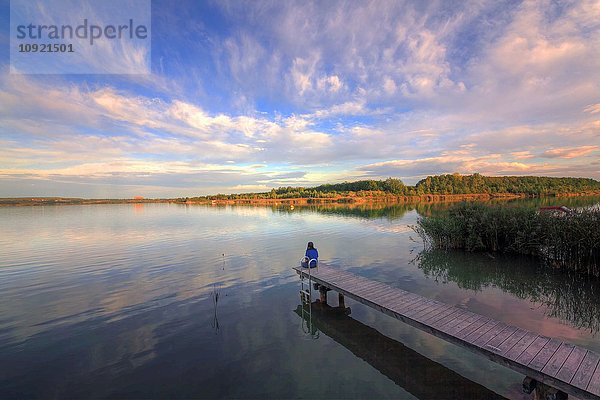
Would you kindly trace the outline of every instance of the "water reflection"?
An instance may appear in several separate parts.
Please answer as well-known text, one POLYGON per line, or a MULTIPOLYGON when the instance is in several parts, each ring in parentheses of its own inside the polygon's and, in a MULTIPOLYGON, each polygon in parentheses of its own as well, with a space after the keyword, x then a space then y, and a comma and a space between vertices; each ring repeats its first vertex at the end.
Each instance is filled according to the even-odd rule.
MULTIPOLYGON (((374 368, 389 378, 396 384, 419 399, 442 399, 446 400, 457 399, 503 399, 503 397, 490 390, 431 360, 399 342, 388 337, 376 330, 348 316, 350 308, 341 309, 317 302, 313 302, 312 307, 312 323, 314 327, 350 351, 356 356, 370 364, 374 368)), ((298 305, 294 312, 303 319, 308 317, 302 305, 298 305)))
POLYGON ((415 259, 415 263, 428 276, 442 282, 454 281, 460 288, 481 291, 490 286, 495 286, 520 298, 546 306, 546 315, 565 321, 578 328, 586 329, 596 335, 600 330, 600 279, 580 275, 575 273, 548 269, 527 261, 527 259, 475 254, 462 252, 446 252, 438 250, 424 251, 415 259))
MULTIPOLYGON (((284 214, 312 213, 316 212, 324 215, 353 217, 364 219, 373 219, 384 218, 391 221, 402 219, 408 211, 416 210, 421 215, 429 215, 433 212, 445 210, 455 205, 457 201, 449 202, 428 202, 392 204, 383 202, 366 204, 332 203, 298 205, 293 208, 285 205, 273 206, 272 211, 284 214)), ((543 206, 564 205, 570 208, 584 207, 600 203, 600 196, 576 196, 574 197, 553 197, 512 199, 508 198, 495 198, 485 201, 486 204, 493 204, 516 205, 534 208, 538 208, 543 206)))
MULTIPOLYGON (((410 262, 414 258, 409 226, 416 223, 417 213, 430 212, 434 204, 354 207, 296 207, 293 211, 258 207, 223 207, 146 204, 142 210, 123 205, 0 208, 0 398, 70 397, 173 398, 292 398, 411 398, 408 393, 323 333, 318 340, 308 340, 298 325, 299 318, 291 312, 298 300, 297 276, 291 269, 303 253, 308 240, 316 240, 324 263, 452 304, 464 304, 472 311, 496 317, 492 312, 519 312, 519 318, 528 318, 547 325, 546 335, 564 327, 569 340, 596 350, 599 343, 589 333, 571 328, 530 309, 531 302, 520 299, 509 290, 493 290, 484 284, 502 286, 489 277, 484 265, 473 273, 472 288, 480 278, 481 293, 451 285, 438 285, 410 262)), ((423 337, 394 320, 383 319, 375 310, 356 307, 353 317, 392 337, 401 337, 401 341, 449 367, 488 385, 501 394, 512 397, 495 368, 458 350, 423 337)), ((575 278, 552 301, 557 304, 578 299, 598 327, 596 294, 575 278)), ((505 278, 527 293, 535 275, 517 270, 505 278)), ((540 295, 525 294, 520 298, 544 300, 548 288, 562 279, 559 275, 554 283, 536 283, 540 295)), ((477 255, 465 255, 465 264, 477 263, 477 255)), ((507 267, 498 260, 498 271, 507 267)))
POLYGON ((407 212, 417 208, 422 208, 421 205, 407 204, 394 204, 392 205, 383 203, 365 204, 345 204, 331 203, 323 205, 306 205, 298 206, 292 209, 288 206, 277 206, 272 209, 281 214, 301 213, 316 213, 334 216, 343 216, 366 219, 384 218, 391 221, 401 219, 407 212))
POLYGON ((408 212, 415 210, 421 215, 427 215, 431 214, 432 210, 441 210, 452 206, 455 202, 440 203, 440 202, 405 203, 393 204, 380 202, 376 203, 362 204, 332 203, 305 205, 301 205, 291 208, 288 206, 276 206, 272 207, 273 211, 283 214, 303 214, 318 213, 323 215, 348 217, 362 219, 384 219, 388 221, 397 221, 403 219, 408 212))
POLYGON ((211 324, 211 327, 215 330, 215 334, 218 334, 220 328, 219 324, 218 315, 218 304, 220 292, 218 289, 217 291, 216 284, 213 289, 213 293, 211 295, 214 310, 213 317, 211 324))
POLYGON ((596 205, 600 203, 600 196, 576 196, 572 197, 549 197, 522 199, 512 200, 508 202, 511 204, 516 204, 534 207, 537 208, 544 206, 548 206, 563 205, 572 208, 584 207, 592 205, 596 205))

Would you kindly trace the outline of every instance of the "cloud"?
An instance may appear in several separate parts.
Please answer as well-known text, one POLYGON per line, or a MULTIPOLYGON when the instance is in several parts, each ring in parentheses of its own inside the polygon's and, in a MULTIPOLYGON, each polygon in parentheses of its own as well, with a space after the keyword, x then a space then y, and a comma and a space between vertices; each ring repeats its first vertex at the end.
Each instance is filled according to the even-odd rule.
POLYGON ((600 103, 596 103, 598 104, 592 104, 588 106, 584 109, 584 112, 595 114, 600 113, 600 103))
POLYGON ((316 111, 312 114, 308 114, 304 117, 311 118, 325 118, 335 116, 343 115, 358 116, 372 113, 367 109, 365 100, 356 100, 354 101, 349 101, 339 104, 334 105, 326 109, 321 109, 316 111))
POLYGON ((125 186, 140 183, 153 188, 213 188, 205 190, 314 184, 365 177, 399 176, 410 181, 428 174, 459 172, 464 173, 570 175, 598 177, 597 161, 600 127, 597 83, 600 79, 600 33, 595 27, 600 13, 593 1, 582 0, 558 6, 551 2, 483 2, 471 3, 364 1, 359 4, 340 2, 290 4, 278 2, 222 2, 212 5, 207 15, 187 4, 180 10, 161 9, 156 21, 156 72, 148 77, 39 77, 0 74, 0 169, 6 182, 20 176, 59 182, 93 182, 125 186), (203 19, 215 17, 228 29, 217 29, 203 19))
MULTIPOLYGON (((532 173, 549 174, 572 173, 572 165, 546 163, 535 157, 577 161, 593 155, 598 146, 584 144, 598 136, 594 123, 585 121, 578 126, 550 124, 539 126, 520 126, 482 132, 456 130, 465 124, 462 116, 408 114, 387 124, 347 126, 342 123, 332 131, 326 132, 315 129, 315 125, 347 113, 359 114, 368 112, 363 102, 353 101, 309 114, 270 119, 266 116, 211 114, 198 105, 175 99, 168 101, 131 94, 109 87, 87 90, 72 85, 56 87, 20 77, 18 81, 5 84, 0 96, 11 99, 23 90, 31 90, 31 103, 22 107, 8 100, 3 112, 9 117, 18 112, 48 115, 42 130, 37 121, 4 121, 0 129, 15 129, 33 135, 26 146, 20 137, 3 139, 0 154, 0 172, 5 179, 38 179, 77 183, 90 182, 98 184, 162 186, 166 188, 180 188, 201 183, 207 193, 218 183, 231 182, 234 188, 244 179, 246 185, 314 185, 330 179, 344 180, 369 176, 400 176, 410 181, 429 174, 458 172, 465 173, 513 174, 532 173), (73 126, 87 127, 83 131, 71 128, 63 129, 64 120, 70 118, 73 126), (576 146, 565 148, 559 145, 567 139, 576 146), (330 169, 326 174, 318 171, 324 166, 330 169), (294 166, 304 167, 302 172, 293 171, 294 166), (28 106, 40 108, 31 111, 28 106)), ((598 175, 588 164, 580 170, 589 177, 598 175)))
MULTIPOLYGON (((277 54, 276 64, 266 55, 254 65, 261 74, 248 74, 242 84, 245 89, 255 89, 257 96, 281 97, 277 93, 286 95, 286 100, 307 108, 326 107, 362 93, 369 98, 382 97, 381 82, 392 78, 401 89, 396 97, 429 97, 440 91, 460 89, 462 82, 455 82, 447 56, 447 46, 441 41, 456 27, 458 16, 448 17, 443 10, 431 10, 433 15, 419 15, 419 6, 412 2, 368 1, 357 4, 338 2, 327 4, 306 3, 300 4, 273 3, 255 7, 250 4, 220 3, 225 16, 235 21, 237 30, 235 34, 222 40, 227 46, 235 49, 246 48, 249 38, 264 45, 260 47, 269 54, 277 54), (239 15, 247 15, 246 19, 239 19, 239 15), (377 23, 377 29, 372 29, 373 23, 377 23)), ((457 14, 462 16, 464 11, 461 6, 457 14)), ((254 50, 248 59, 255 60, 254 50)), ((386 86, 390 94, 390 80, 386 86)))
POLYGON ((468 89, 466 95, 457 105, 462 107, 466 106, 477 112, 494 114, 499 120, 503 118, 513 121, 557 120, 578 119, 580 110, 597 98, 597 88, 595 83, 600 77, 600 60, 595 55, 599 50, 599 32, 590 28, 589 16, 583 16, 585 8, 592 14, 598 15, 597 7, 592 7, 590 2, 580 1, 562 7, 550 2, 523 2, 512 10, 512 16, 501 29, 502 34, 490 40, 480 55, 468 61, 466 71, 470 79, 465 79, 468 89))
POLYGON ((468 4, 429 3, 425 6, 417 2, 367 1, 359 3, 331 2, 327 4, 308 3, 291 5, 284 3, 263 3, 258 7, 250 3, 221 2, 223 14, 236 23, 236 33, 226 39, 243 48, 250 37, 268 54, 277 54, 276 64, 268 56, 256 61, 255 67, 260 73, 247 74, 243 85, 245 98, 266 98, 293 105, 297 114, 309 114, 351 103, 362 104, 360 112, 352 115, 367 115, 375 109, 388 108, 397 114, 413 109, 441 111, 450 115, 457 113, 484 126, 509 121, 513 126, 521 123, 578 120, 577 112, 598 98, 596 82, 600 80, 599 35, 592 16, 599 13, 593 2, 585 0, 558 6, 550 2, 501 3, 486 1, 468 4))
MULTIPOLYGON (((130 19, 135 22, 135 28, 143 24, 146 34, 146 38, 131 37, 127 34, 110 39, 105 36, 92 42, 90 29, 86 32, 86 39, 80 39, 76 31, 75 38, 68 35, 58 43, 67 43, 73 47, 73 51, 67 55, 49 54, 45 57, 35 58, 34 62, 18 52, 12 52, 11 73, 40 73, 45 74, 56 73, 89 74, 150 74, 151 5, 149 1, 130 1, 125 3, 114 0, 108 0, 93 4, 84 2, 47 0, 48 1, 18 1, 11 5, 11 16, 13 23, 27 26, 31 23, 47 27, 58 27, 59 32, 63 32, 62 27, 66 25, 72 27, 74 31, 81 26, 95 27, 102 30, 107 26, 119 26, 127 23, 130 19)), ((35 35, 28 40, 40 44, 45 43, 44 35, 40 33, 41 39, 35 35)))
MULTIPOLYGON (((399 176, 407 178, 405 182, 412 183, 428 175, 458 172, 464 174, 480 173, 486 175, 531 175, 554 176, 589 176, 598 179, 600 175, 594 163, 586 163, 578 162, 573 164, 538 162, 524 162, 523 154, 512 155, 494 154, 477 155, 468 151, 450 151, 435 157, 385 161, 364 165, 356 168, 367 176, 382 178, 389 176, 399 176)), ((528 154, 525 158, 530 158, 528 154)))
POLYGON ((548 150, 541 154, 542 157, 551 158, 557 158, 570 159, 585 156, 593 152, 600 151, 600 146, 589 145, 591 146, 586 146, 566 148, 557 148, 548 150))
POLYGON ((384 77, 384 82, 383 86, 384 90, 388 95, 392 95, 396 92, 397 88, 396 82, 391 78, 390 77, 386 77, 385 79, 384 77))
POLYGON ((519 151, 517 152, 513 152, 509 154, 513 157, 512 158, 519 160, 522 159, 530 159, 536 156, 529 151, 519 151))

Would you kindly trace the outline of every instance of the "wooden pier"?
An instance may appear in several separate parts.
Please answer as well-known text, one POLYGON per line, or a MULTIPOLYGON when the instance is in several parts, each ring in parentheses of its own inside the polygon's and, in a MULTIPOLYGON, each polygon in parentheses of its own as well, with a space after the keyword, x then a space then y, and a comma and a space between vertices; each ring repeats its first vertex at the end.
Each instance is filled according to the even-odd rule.
MULTIPOLYGON (((338 291, 341 301, 346 296, 444 340, 468 349, 527 376, 531 390, 538 383, 538 389, 548 386, 581 399, 600 399, 600 354, 590 350, 553 338, 546 337, 469 311, 412 293, 342 270, 321 265, 310 270, 312 280, 325 288, 338 291)), ((307 278, 310 272, 307 268, 294 267, 295 272, 307 278)), ((326 291, 321 289, 321 298, 326 297, 326 291)))

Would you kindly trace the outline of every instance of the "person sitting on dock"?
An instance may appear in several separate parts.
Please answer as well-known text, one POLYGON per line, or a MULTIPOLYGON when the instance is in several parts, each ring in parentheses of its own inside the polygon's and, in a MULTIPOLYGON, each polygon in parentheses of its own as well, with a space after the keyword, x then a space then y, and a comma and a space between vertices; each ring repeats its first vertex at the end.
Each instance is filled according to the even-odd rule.
POLYGON ((318 252, 316 248, 314 246, 313 242, 308 242, 307 249, 305 253, 305 257, 302 260, 302 267, 306 268, 310 266, 310 268, 312 268, 317 267, 318 263, 318 252))

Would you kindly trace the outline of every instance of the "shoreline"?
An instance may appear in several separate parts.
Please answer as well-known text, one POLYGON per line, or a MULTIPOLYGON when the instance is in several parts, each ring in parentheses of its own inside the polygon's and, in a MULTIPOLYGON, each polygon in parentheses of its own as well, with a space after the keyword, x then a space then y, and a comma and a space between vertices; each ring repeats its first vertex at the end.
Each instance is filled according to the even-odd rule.
POLYGON ((107 204, 142 204, 165 203, 196 205, 239 205, 262 206, 303 206, 329 204, 342 205, 396 204, 443 203, 466 201, 508 200, 519 199, 548 198, 568 198, 573 197, 596 196, 600 195, 600 191, 589 191, 591 192, 568 193, 545 195, 535 195, 508 193, 499 193, 491 194, 487 193, 473 194, 430 194, 407 196, 386 195, 368 196, 343 196, 316 198, 247 199, 188 200, 176 199, 88 199, 78 198, 42 197, 0 198, 0 206, 35 206, 58 205, 84 205, 107 204))
MULTIPOLYGON (((187 200, 184 204, 202 204, 225 205, 307 205, 330 204, 350 204, 354 205, 369 204, 405 204, 468 201, 482 201, 494 199, 504 199, 508 200, 513 199, 541 197, 557 197, 555 196, 531 196, 524 194, 513 194, 509 193, 495 194, 431 194, 408 196, 385 195, 373 196, 344 196, 313 198, 293 198, 271 199, 225 199, 194 201, 187 200)), ((570 197, 592 195, 600 195, 600 192, 584 194, 570 194, 570 197)))

